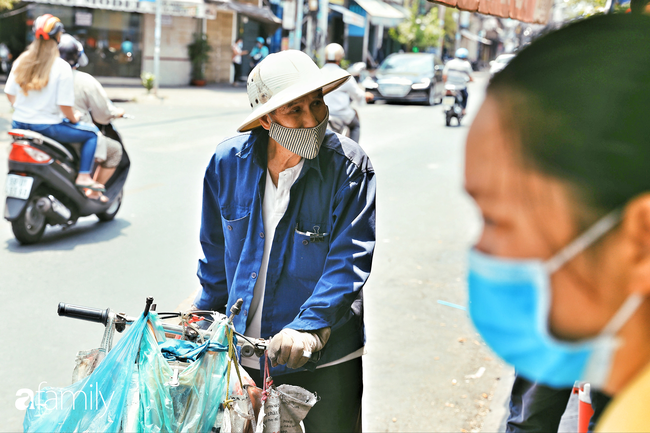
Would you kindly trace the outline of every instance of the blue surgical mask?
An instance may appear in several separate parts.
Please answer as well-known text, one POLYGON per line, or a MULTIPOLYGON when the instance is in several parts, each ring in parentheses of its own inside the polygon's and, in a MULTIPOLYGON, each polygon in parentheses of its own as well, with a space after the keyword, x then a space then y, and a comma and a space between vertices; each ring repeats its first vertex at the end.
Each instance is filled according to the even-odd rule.
MULTIPOLYGON (((586 340, 571 342, 558 340, 550 334, 548 321, 551 302, 550 276, 579 253, 583 251, 615 226, 621 220, 620 212, 616 211, 606 216, 553 257, 546 261, 531 259, 524 260, 499 258, 482 253, 474 249, 470 251, 468 280, 469 296, 469 314, 477 330, 495 353, 514 367, 519 374, 528 379, 552 387, 571 387, 578 379, 590 382, 593 388, 602 388, 609 377, 615 353, 620 343, 616 335, 644 300, 643 295, 631 294, 610 321, 596 337, 586 340)), ((576 305, 576 321, 581 312, 576 305)))

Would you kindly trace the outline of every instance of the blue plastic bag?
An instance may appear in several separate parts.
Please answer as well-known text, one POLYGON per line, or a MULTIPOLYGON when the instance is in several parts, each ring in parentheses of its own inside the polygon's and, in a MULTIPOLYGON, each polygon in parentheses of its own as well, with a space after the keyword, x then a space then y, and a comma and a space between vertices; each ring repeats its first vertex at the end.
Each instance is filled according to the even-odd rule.
POLYGON ((35 397, 25 415, 23 426, 25 432, 116 432, 120 430, 122 417, 133 371, 147 320, 142 316, 127 330, 124 336, 97 367, 90 376, 65 388, 44 388, 35 397))
POLYGON ((226 321, 214 325, 212 338, 196 349, 200 352, 196 357, 196 361, 190 364, 177 363, 170 365, 161 352, 160 345, 168 346, 161 324, 157 316, 153 315, 143 337, 138 361, 140 401, 139 423, 131 431, 146 432, 210 432, 215 425, 220 404, 226 399, 226 379, 228 343, 226 333, 228 326, 226 321))

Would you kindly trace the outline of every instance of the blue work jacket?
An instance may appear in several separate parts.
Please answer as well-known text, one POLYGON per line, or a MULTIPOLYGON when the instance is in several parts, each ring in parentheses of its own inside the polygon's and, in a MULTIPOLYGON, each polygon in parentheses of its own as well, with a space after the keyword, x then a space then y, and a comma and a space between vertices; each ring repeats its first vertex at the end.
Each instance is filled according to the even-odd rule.
MULTIPOLYGON (((288 208, 278 225, 274 236, 268 266, 261 327, 262 337, 269 338, 286 328, 308 331, 331 327, 332 333, 317 362, 306 364, 309 370, 347 355, 362 347, 364 340, 362 289, 370 273, 375 243, 375 205, 376 183, 373 169, 368 157, 358 144, 328 130, 317 158, 305 161, 298 179, 291 188, 288 208)), ((264 247, 264 232, 262 205, 266 179, 268 132, 260 127, 250 132, 227 139, 218 145, 205 173, 200 240, 205 257, 199 261, 198 274, 202 288, 194 303, 201 309, 221 311, 228 310, 240 297, 244 301, 241 313, 233 319, 236 330, 241 333, 245 332, 256 280, 260 271, 264 247)), ((271 369, 274 375, 299 371, 279 366, 271 369)))

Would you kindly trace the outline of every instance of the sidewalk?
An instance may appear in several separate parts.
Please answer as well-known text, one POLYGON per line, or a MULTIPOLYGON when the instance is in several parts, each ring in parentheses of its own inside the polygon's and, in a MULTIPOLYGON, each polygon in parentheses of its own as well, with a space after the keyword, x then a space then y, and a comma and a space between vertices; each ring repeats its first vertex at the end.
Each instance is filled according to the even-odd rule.
POLYGON ((177 87, 163 87, 158 90, 158 98, 153 93, 148 94, 142 86, 104 86, 109 97, 115 102, 132 102, 140 104, 154 104, 176 106, 202 106, 240 108, 250 108, 245 86, 234 87, 227 84, 215 84, 202 87, 193 87, 189 86, 177 87))

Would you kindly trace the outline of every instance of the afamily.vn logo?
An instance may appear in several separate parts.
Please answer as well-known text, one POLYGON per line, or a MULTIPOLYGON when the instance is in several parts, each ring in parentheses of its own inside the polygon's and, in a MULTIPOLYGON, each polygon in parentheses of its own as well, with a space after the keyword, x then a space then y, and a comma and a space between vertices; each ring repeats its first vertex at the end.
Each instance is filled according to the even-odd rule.
POLYGON ((107 401, 96 383, 91 384, 84 390, 75 391, 62 389, 41 389, 46 382, 41 382, 36 393, 32 390, 27 388, 19 389, 16 394, 17 398, 15 402, 16 409, 23 411, 28 409, 34 409, 37 407, 42 410, 63 410, 71 407, 73 410, 79 407, 85 410, 92 410, 96 411, 101 410, 106 411, 113 395, 111 394, 107 401))

